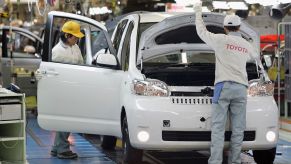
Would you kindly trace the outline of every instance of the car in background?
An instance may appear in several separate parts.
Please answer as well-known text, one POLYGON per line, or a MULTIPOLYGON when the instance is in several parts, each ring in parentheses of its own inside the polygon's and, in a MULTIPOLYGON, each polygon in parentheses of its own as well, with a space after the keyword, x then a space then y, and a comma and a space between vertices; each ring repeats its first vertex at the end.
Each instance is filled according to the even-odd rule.
MULTIPOLYGON (((195 14, 153 13, 143 13, 131 14, 121 19, 115 29, 110 40, 107 30, 102 24, 94 20, 78 15, 63 12, 51 11, 48 16, 45 32, 45 42, 42 61, 38 71, 38 123, 42 128, 51 130, 95 134, 103 135, 102 147, 106 149, 114 149, 116 138, 122 138, 123 144, 124 160, 128 163, 138 164, 142 159, 143 150, 170 151, 199 150, 206 150, 210 148, 211 132, 211 110, 215 72, 215 58, 213 50, 204 43, 197 35, 195 25, 195 14), (86 36, 80 40, 79 45, 85 60, 84 64, 79 65, 52 61, 52 48, 57 42, 53 30, 60 30, 62 23, 68 20, 74 20, 81 24, 81 29, 86 36)), ((247 65, 249 83, 247 109, 247 122, 243 145, 243 150, 252 150, 256 162, 260 164, 270 163, 275 159, 276 146, 278 138, 278 110, 273 97, 273 86, 264 70, 258 67, 259 63, 251 60, 247 65)), ((204 13, 203 15, 207 28, 214 33, 224 33, 222 22, 225 15, 212 13, 204 13)), ((244 38, 251 42, 259 48, 259 36, 245 21, 241 26, 241 33, 244 38)), ((231 133, 228 119, 225 134, 225 145, 229 144, 231 133)))
POLYGON ((0 52, 2 56, 1 59, 1 66, 2 84, 4 88, 9 87, 10 83, 16 84, 26 96, 27 100, 33 100, 28 102, 27 103, 27 108, 36 108, 36 102, 37 86, 34 73, 38 68, 41 61, 41 55, 43 40, 38 36, 32 32, 23 28, 16 27, 10 26, 1 26, 0 29, 1 40, 0 38, 1 47, 0 52))

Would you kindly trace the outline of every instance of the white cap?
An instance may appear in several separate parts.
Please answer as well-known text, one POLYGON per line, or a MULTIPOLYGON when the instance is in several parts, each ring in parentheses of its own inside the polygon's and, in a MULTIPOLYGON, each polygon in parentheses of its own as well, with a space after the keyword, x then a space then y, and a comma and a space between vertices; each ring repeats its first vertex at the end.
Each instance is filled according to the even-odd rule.
POLYGON ((235 15, 226 15, 224 19, 224 26, 239 26, 241 24, 241 20, 239 16, 235 15))

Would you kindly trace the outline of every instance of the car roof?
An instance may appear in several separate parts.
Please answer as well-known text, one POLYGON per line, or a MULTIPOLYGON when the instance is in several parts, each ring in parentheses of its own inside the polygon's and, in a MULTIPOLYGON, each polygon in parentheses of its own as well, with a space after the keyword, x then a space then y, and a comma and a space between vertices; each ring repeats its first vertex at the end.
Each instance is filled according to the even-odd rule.
POLYGON ((38 36, 32 32, 26 29, 18 27, 10 26, 2 26, 1 25, 0 30, 4 29, 5 30, 9 30, 18 31, 22 33, 22 34, 26 34, 32 36, 40 42, 43 43, 43 40, 38 36))
POLYGON ((180 15, 178 14, 183 14, 183 12, 158 12, 140 11, 135 11, 133 12, 127 13, 113 18, 106 21, 105 25, 109 33, 113 33, 114 30, 118 22, 119 22, 124 19, 125 19, 129 16, 135 16, 140 17, 140 23, 155 23, 160 22, 166 18, 170 17, 171 16, 180 15))

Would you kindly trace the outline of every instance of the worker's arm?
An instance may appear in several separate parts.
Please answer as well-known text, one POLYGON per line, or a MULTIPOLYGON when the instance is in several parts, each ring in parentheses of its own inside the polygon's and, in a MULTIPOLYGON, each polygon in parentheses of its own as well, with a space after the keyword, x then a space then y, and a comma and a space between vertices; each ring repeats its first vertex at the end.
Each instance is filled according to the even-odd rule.
POLYGON ((217 37, 216 34, 212 33, 207 30, 202 18, 202 3, 200 2, 194 4, 194 9, 196 16, 195 22, 196 26, 196 30, 199 37, 207 44, 212 47, 213 47, 212 44, 213 46, 216 42, 217 37))

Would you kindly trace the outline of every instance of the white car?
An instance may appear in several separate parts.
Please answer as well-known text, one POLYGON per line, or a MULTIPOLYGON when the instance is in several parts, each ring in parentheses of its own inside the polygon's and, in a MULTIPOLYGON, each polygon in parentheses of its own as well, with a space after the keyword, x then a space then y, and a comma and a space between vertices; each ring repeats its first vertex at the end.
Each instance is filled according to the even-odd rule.
MULTIPOLYGON (((10 83, 14 83, 21 88, 21 92, 25 93, 26 97, 32 96, 36 97, 37 89, 37 85, 35 82, 35 77, 34 73, 39 67, 41 60, 41 56, 40 56, 42 48, 43 41, 40 37, 28 30, 23 28, 8 26, 0 26, 0 44, 1 64, 0 69, 1 71, 2 81, 1 85, 6 88, 9 87, 10 83), (13 49, 11 52, 11 47, 13 49)), ((27 103, 27 108, 35 108, 34 106, 28 105, 27 103)))
MULTIPOLYGON (((67 13, 53 11, 49 13, 45 31, 44 52, 38 75, 38 122, 43 129, 73 132, 97 134, 103 135, 102 148, 113 149, 117 138, 122 138, 124 150, 124 160, 130 163, 139 163, 142 159, 143 150, 171 151, 198 150, 209 150, 210 143, 211 109, 213 90, 215 63, 214 53, 196 34, 195 21, 195 14, 145 13, 131 14, 121 20, 114 31, 111 42, 104 26, 98 22, 86 17, 67 13), (79 45, 86 62, 81 65, 53 62, 51 58, 51 51, 58 39, 55 31, 59 30, 65 20, 74 20, 79 22, 85 37, 80 40, 79 45)), ((243 145, 243 150, 253 150, 254 157, 257 163, 269 163, 274 160, 278 135, 278 110, 272 95, 273 89, 271 84, 263 81, 268 78, 263 70, 259 71, 258 64, 251 62, 246 65, 250 82, 249 93, 247 105, 247 123, 243 145)), ((216 33, 224 33, 222 24, 224 15, 211 13, 204 13, 204 19, 209 30, 216 33)), ((240 26, 243 37, 259 47, 259 36, 248 24, 244 23, 240 26)), ((227 147, 231 134, 228 120, 225 137, 227 147)))

